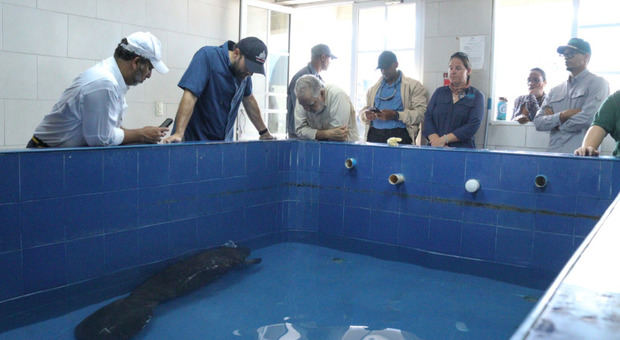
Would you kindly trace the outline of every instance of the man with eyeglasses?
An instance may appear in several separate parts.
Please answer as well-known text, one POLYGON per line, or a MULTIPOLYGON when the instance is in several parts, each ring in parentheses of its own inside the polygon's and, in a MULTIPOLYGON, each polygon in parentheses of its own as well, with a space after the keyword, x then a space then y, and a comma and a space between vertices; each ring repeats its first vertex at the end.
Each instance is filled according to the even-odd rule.
POLYGON ((414 144, 427 107, 427 100, 426 91, 422 84, 416 80, 406 77, 398 68, 397 56, 392 51, 384 51, 379 56, 377 69, 381 70, 382 77, 367 92, 367 104, 361 111, 360 118, 365 124, 366 142, 386 143, 388 138, 395 137, 401 138, 400 144, 414 144))
POLYGON ((606 80, 589 72, 587 68, 591 55, 591 48, 589 43, 579 38, 571 38, 567 45, 559 46, 556 51, 565 59, 566 68, 570 73, 569 79, 561 84, 551 89, 547 97, 543 102, 534 119, 534 123, 538 131, 549 131, 550 137, 548 152, 571 153, 580 147, 585 134, 592 122, 595 113, 603 101, 609 95, 609 86, 606 80))
POLYGON ((63 93, 60 99, 37 127, 32 138, 28 143, 27 148, 60 147, 99 146, 139 143, 157 143, 167 132, 169 128, 149 126, 138 129, 126 129, 122 127, 123 117, 127 108, 125 97, 128 87, 137 85, 150 78, 153 67, 162 74, 168 73, 168 69, 161 59, 161 42, 149 32, 135 32, 123 39, 118 45, 113 56, 100 62, 79 75, 63 93))
POLYGON ((319 140, 340 141, 348 141, 352 142, 358 140, 358 135, 355 115, 355 111, 348 95, 341 89, 333 85, 324 85, 315 75, 304 75, 298 79, 295 88, 295 92, 297 99, 297 103, 295 109, 295 123, 297 136, 301 139, 319 140))
POLYGON ((328 69, 331 59, 336 59, 337 57, 332 54, 330 48, 324 44, 318 44, 311 48, 311 61, 303 68, 296 73, 291 80, 287 88, 287 124, 286 126, 288 138, 293 139, 297 138, 295 131, 295 115, 294 115, 296 103, 295 86, 298 79, 302 76, 308 74, 314 75, 322 81, 323 81, 319 73, 328 69))

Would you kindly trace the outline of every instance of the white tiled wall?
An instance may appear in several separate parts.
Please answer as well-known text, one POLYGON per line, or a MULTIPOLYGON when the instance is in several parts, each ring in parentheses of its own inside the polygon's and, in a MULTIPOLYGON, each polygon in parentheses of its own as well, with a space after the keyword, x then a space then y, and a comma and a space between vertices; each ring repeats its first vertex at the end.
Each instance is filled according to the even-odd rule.
POLYGON ((129 105, 124 125, 128 128, 137 128, 146 125, 158 125, 167 117, 174 117, 182 92, 176 85, 197 49, 207 44, 218 45, 229 39, 235 41, 238 37, 240 0, 0 0, 0 147, 23 147, 42 118, 52 107, 63 91, 78 74, 97 62, 112 55, 117 45, 124 36, 139 30, 152 32, 162 41, 163 59, 171 70, 166 76, 155 72, 144 84, 131 87, 126 97, 129 105), (164 116, 155 116, 155 102, 163 102, 165 109, 164 116))

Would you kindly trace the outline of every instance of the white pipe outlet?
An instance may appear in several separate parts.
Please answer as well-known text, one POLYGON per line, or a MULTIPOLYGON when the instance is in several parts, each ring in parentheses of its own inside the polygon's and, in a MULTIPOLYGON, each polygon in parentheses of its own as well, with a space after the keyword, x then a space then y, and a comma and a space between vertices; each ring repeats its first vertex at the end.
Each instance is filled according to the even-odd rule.
POLYGON ((403 183, 405 180, 405 178, 403 174, 398 173, 396 174, 391 174, 388 179, 389 183, 393 185, 395 185, 403 183))
POLYGON ((466 181, 465 186, 465 190, 470 193, 474 193, 478 191, 480 188, 480 184, 478 180, 476 179, 470 179, 466 181))

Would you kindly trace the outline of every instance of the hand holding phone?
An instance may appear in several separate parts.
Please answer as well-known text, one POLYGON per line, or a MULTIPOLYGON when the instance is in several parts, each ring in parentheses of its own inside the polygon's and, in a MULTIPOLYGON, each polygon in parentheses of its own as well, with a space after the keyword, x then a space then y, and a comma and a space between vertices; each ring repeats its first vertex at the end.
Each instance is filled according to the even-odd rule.
POLYGON ((173 120, 174 119, 168 118, 164 120, 164 122, 158 127, 168 127, 172 124, 173 120))

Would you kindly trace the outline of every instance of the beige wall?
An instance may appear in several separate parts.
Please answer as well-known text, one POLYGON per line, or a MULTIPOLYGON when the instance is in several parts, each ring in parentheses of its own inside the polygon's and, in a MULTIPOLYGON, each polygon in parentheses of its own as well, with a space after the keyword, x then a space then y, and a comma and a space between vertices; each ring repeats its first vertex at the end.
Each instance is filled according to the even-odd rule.
POLYGON ((112 55, 115 48, 122 37, 139 30, 150 31, 162 41, 163 59, 170 68, 170 72, 164 76, 154 71, 151 78, 141 85, 130 88, 127 97, 129 106, 124 125, 129 128, 158 124, 166 118, 175 115, 181 92, 176 85, 196 50, 205 45, 220 44, 227 39, 236 40, 238 36, 239 18, 239 0, 0 0, 0 147, 23 147, 41 119, 51 108, 62 92, 78 74, 95 63, 112 55), (164 116, 155 116, 155 102, 163 102, 165 109, 164 116))

